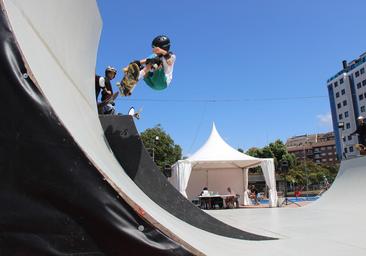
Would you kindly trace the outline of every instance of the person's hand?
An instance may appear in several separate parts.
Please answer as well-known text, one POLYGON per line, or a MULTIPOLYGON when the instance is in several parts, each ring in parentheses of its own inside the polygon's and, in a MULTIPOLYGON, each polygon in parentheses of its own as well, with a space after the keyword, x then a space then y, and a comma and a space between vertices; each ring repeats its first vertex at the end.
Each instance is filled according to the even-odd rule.
POLYGON ((112 94, 112 92, 108 90, 106 90, 106 93, 110 95, 112 94))

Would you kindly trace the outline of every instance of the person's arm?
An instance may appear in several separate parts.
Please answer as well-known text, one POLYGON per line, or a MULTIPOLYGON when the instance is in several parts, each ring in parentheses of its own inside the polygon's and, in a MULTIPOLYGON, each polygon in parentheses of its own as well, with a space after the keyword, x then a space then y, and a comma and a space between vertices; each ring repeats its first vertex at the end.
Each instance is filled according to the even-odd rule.
POLYGON ((147 64, 146 63, 147 59, 146 58, 141 60, 140 61, 141 65, 147 64))
POLYGON ((155 47, 153 50, 153 51, 155 54, 164 56, 168 54, 169 52, 158 47, 155 47))

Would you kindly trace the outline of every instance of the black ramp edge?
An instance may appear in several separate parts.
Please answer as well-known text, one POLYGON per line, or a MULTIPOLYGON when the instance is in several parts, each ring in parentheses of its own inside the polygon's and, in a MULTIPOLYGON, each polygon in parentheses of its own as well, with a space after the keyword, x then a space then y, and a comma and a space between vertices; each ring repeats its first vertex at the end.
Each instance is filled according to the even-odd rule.
POLYGON ((0 85, 1 89, 0 116, 0 255, 25 255, 29 256, 72 255, 191 255, 187 250, 140 217, 126 202, 122 200, 87 158, 61 123, 50 106, 29 77, 23 77, 26 69, 12 33, 7 22, 5 15, 2 11, 0 19, 0 85), (138 226, 145 228, 142 232, 138 230, 138 226))
POLYGON ((219 235, 232 238, 247 240, 274 240, 275 238, 266 237, 243 231, 226 224, 207 214, 195 206, 184 197, 171 185, 152 160, 149 154, 145 148, 131 116, 121 116, 101 115, 100 120, 111 149, 119 162, 125 171, 137 185, 147 195, 155 202, 168 212, 180 219, 200 229, 219 235))

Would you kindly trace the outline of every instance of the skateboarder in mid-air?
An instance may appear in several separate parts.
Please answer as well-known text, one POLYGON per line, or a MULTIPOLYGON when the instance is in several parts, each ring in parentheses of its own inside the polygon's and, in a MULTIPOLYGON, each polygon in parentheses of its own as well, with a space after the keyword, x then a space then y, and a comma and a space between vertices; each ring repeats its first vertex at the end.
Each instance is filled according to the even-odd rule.
POLYGON ((356 131, 350 134, 351 136, 357 134, 358 134, 359 138, 359 144, 356 144, 356 149, 359 150, 361 155, 366 155, 366 124, 364 120, 365 119, 363 116, 359 116, 357 120, 358 120, 358 125, 356 131))
POLYGON ((135 86, 139 80, 143 79, 148 86, 155 90, 163 90, 167 88, 172 80, 173 76, 173 70, 176 58, 176 57, 170 50, 170 40, 167 36, 161 35, 155 38, 152 42, 152 48, 153 54, 148 57, 148 58, 130 63, 128 67, 124 68, 125 75, 120 84, 119 87, 122 96, 130 96, 135 86))
POLYGON ((105 75, 104 77, 96 75, 95 78, 95 85, 96 99, 98 102, 98 98, 100 91, 102 95, 101 100, 101 101, 98 105, 98 110, 99 114, 113 114, 114 110, 114 100, 118 94, 113 94, 113 90, 112 87, 111 82, 115 77, 117 73, 117 71, 115 68, 108 66, 105 71, 105 75))

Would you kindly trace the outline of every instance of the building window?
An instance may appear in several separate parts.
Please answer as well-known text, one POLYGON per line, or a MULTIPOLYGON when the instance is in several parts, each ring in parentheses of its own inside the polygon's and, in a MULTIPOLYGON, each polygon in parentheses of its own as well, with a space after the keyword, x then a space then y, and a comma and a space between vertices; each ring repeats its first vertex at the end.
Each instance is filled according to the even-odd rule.
POLYGON ((335 82, 334 85, 334 87, 337 87, 338 86, 338 82, 335 82))
POLYGON ((348 153, 348 149, 346 148, 344 148, 344 152, 347 153, 348 153))
POLYGON ((344 79, 342 77, 339 81, 340 84, 343 84, 344 83, 344 79))
POLYGON ((347 110, 344 114, 345 118, 349 117, 349 112, 347 110))
POLYGON ((320 160, 316 160, 316 163, 320 163, 320 160))
POLYGON ((361 82, 360 82, 358 83, 357 84, 357 89, 360 89, 362 85, 361 86, 361 82))
POLYGON ((361 74, 364 74, 365 72, 365 68, 361 68, 360 71, 361 74))
POLYGON ((329 162, 332 162, 334 160, 331 158, 329 158, 329 162))
POLYGON ((350 134, 348 137, 349 142, 350 141, 352 140, 352 136, 350 134))
POLYGON ((346 142, 346 137, 343 137, 343 142, 346 142))
POLYGON ((338 91, 336 94, 336 98, 339 98, 340 95, 338 91))
POLYGON ((362 111, 360 112, 365 112, 365 106, 361 106, 360 110, 362 111))
POLYGON ((359 100, 362 100, 364 97, 364 95, 362 94, 359 95, 359 100))
POLYGON ((366 79, 362 81, 362 85, 365 86, 366 84, 366 79))
POLYGON ((343 119, 343 115, 341 114, 339 114, 339 120, 342 120, 343 119))
POLYGON ((327 160, 326 159, 322 159, 322 162, 326 162, 327 160))
POLYGON ((364 98, 366 98, 366 93, 364 93, 364 98))
POLYGON ((344 100, 343 102, 343 106, 347 106, 347 100, 344 100))
POLYGON ((346 129, 350 129, 350 123, 347 123, 346 125, 346 129))
POLYGON ((341 103, 338 103, 337 106, 338 109, 341 108, 341 103))
POLYGON ((349 146, 349 152, 353 152, 354 150, 352 145, 350 148, 349 146))
POLYGON ((359 77, 360 73, 359 71, 356 71, 355 74, 356 77, 359 77))
POLYGON ((341 92, 342 95, 346 94, 345 93, 345 89, 342 89, 341 92))

